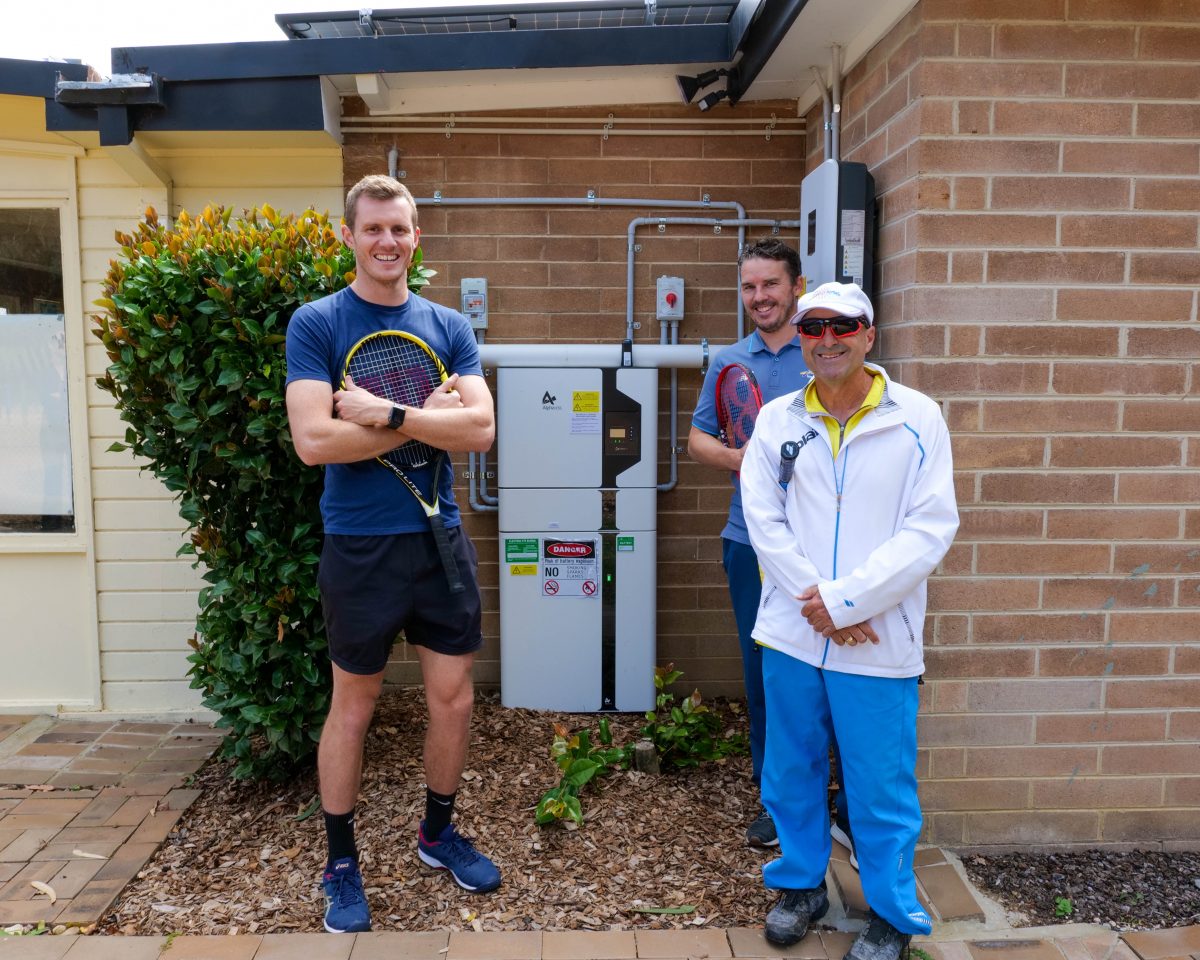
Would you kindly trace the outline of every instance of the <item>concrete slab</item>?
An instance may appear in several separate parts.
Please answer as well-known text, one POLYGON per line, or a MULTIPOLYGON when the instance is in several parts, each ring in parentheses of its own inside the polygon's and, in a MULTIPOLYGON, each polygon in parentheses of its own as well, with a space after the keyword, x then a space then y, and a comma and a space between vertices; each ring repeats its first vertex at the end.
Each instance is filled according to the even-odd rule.
POLYGON ((476 932, 450 931, 446 960, 541 960, 541 931, 523 932, 476 932))
POLYGON ((789 947, 783 947, 771 944, 766 941, 762 928, 735 928, 725 931, 735 958, 797 958, 797 960, 827 960, 826 950, 820 934, 817 930, 812 930, 798 943, 789 947))
POLYGON ((1163 930, 1140 931, 1123 934, 1121 939, 1143 960, 1164 960, 1168 958, 1200 954, 1200 925, 1163 930))
MULTIPOLYGON (((350 960, 443 960, 448 954, 449 931, 437 931, 403 933, 389 932, 372 932, 354 936, 350 960)), ((331 939, 343 940, 348 938, 329 935, 331 939)))
POLYGON ((686 957, 691 958, 732 957, 732 948, 723 930, 640 930, 636 932, 638 958, 671 958, 686 957))
POLYGON ((619 960, 638 957, 636 939, 634 931, 545 931, 542 935, 542 960, 619 960))

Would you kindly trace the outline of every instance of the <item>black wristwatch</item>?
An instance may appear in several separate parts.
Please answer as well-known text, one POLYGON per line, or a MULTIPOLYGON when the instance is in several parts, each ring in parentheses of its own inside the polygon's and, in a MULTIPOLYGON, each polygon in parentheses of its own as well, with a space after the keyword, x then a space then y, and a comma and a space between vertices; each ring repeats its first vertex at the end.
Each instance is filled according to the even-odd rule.
POLYGON ((387 426, 390 429, 396 430, 401 428, 405 420, 406 408, 394 403, 390 412, 387 426))

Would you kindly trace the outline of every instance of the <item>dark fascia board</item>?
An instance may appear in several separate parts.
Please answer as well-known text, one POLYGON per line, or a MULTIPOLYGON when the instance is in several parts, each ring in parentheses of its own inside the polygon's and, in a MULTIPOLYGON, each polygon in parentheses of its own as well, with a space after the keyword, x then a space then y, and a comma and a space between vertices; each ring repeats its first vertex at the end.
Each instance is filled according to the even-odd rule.
POLYGON ((808 0, 763 0, 758 16, 750 23, 744 38, 743 55, 733 70, 728 87, 730 105, 735 105, 742 98, 769 60, 806 5, 808 0))
MULTIPOLYGON (((165 84, 163 107, 129 107, 130 131, 255 131, 322 130, 325 126, 320 77, 311 76, 280 79, 205 81, 165 84)), ((46 105, 48 131, 89 131, 98 129, 99 115, 96 107, 68 106, 49 99, 46 105)))
POLYGON ((47 61, 36 61, 0 58, 0 94, 9 95, 54 98, 55 86, 60 74, 65 80, 84 81, 88 78, 89 68, 83 64, 47 61))
POLYGON ((280 77, 348 75, 381 72, 434 72, 497 69, 519 69, 728 62, 732 54, 728 25, 723 24, 598 28, 493 33, 341 38, 119 48, 112 49, 113 69, 118 72, 154 72, 169 82, 280 77))

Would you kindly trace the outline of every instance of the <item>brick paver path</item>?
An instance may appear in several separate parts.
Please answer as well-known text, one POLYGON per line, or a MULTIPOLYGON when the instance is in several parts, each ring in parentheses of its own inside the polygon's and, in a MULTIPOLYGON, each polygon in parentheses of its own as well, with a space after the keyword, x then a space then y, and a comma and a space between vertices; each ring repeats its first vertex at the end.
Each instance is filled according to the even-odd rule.
POLYGON ((117 720, 59 721, 46 717, 0 718, 0 926, 35 923, 87 925, 96 921, 152 855, 199 792, 185 788, 186 781, 207 759, 219 743, 220 733, 200 723, 147 723, 117 720), (34 881, 51 887, 55 899, 33 885, 34 881))
MULTIPOLYGON (((854 934, 815 930, 799 944, 783 950, 767 945, 759 928, 740 928, 727 930, 495 932, 436 931, 412 933, 246 935, 203 937, 82 937, 76 936, 0 937, 0 960, 229 960, 644 960, 681 960, 685 958, 795 958, 799 960, 841 960, 854 934)), ((1200 926, 1120 936, 1106 928, 1073 926, 1062 937, 1050 934, 1055 928, 993 931, 993 939, 936 939, 918 938, 913 944, 937 960, 1148 960, 1162 956, 1197 957, 1200 926), (1146 948, 1147 954, 1131 948, 1130 943, 1146 948), (1163 951, 1183 948, 1183 953, 1167 954, 1163 951)))

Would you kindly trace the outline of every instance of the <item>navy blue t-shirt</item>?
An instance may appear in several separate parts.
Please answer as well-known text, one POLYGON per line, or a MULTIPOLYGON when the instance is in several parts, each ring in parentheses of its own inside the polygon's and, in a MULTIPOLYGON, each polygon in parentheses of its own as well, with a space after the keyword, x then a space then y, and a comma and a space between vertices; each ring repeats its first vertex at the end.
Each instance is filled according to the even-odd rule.
MULTIPOLYGON (((329 383, 335 391, 341 387, 346 358, 354 345, 366 335, 386 330, 400 330, 419 336, 439 356, 448 374, 483 375, 477 344, 468 321, 458 312, 411 294, 401 307, 384 306, 366 302, 348 287, 328 296, 301 306, 291 317, 286 340, 287 384, 300 380, 315 380, 329 383)), ((430 524, 421 506, 394 473, 374 459, 354 463, 326 465, 321 511, 326 534, 378 535, 427 531, 430 524)), ((447 456, 439 480, 440 509, 448 528, 462 522, 452 492, 453 468, 447 456)), ((431 467, 405 471, 427 498, 431 490, 431 467)))

